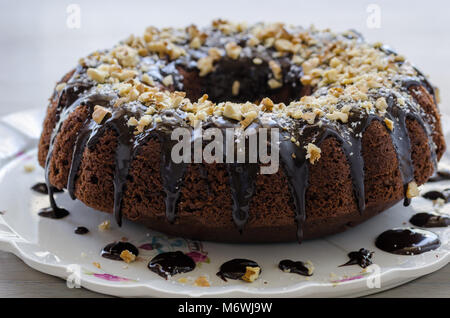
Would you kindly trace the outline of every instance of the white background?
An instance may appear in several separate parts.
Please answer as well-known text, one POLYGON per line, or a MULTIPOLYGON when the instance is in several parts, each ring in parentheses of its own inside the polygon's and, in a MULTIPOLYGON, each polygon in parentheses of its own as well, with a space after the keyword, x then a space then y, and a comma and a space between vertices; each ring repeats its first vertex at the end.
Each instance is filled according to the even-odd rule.
POLYGON ((448 1, 341 1, 322 1, 314 0, 302 1, 266 0, 253 1, 235 0, 206 1, 184 0, 135 1, 130 0, 114 1, 52 1, 48 0, 23 1, 1 0, 0 9, 0 115, 28 108, 45 108, 55 82, 66 72, 76 65, 78 59, 97 49, 107 48, 132 33, 138 35, 149 25, 164 26, 185 26, 191 23, 206 25, 213 19, 219 17, 237 21, 278 21, 307 26, 313 24, 319 28, 329 27, 337 31, 353 28, 361 32, 369 42, 380 41, 391 46, 401 54, 408 58, 426 74, 430 76, 432 83, 440 88, 442 101, 440 110, 450 112, 450 84, 449 78, 450 52, 450 6, 448 1), (77 3, 81 9, 81 27, 77 29, 67 28, 67 5, 77 3), (372 29, 367 26, 367 7, 373 3, 379 5, 381 12, 381 28, 372 29))

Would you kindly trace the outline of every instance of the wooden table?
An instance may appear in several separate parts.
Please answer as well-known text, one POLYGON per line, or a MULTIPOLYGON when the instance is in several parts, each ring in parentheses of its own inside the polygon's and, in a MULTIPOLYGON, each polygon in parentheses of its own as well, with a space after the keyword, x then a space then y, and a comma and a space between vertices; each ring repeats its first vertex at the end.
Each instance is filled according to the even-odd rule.
MULTIPOLYGON (((59 278, 47 275, 30 268, 14 255, 4 252, 0 252, 0 297, 47 297, 51 298, 58 297, 109 297, 82 288, 78 288, 71 289, 67 288, 65 281, 59 278)), ((450 297, 450 264, 438 271, 393 289, 372 295, 367 297, 450 297)))
MULTIPOLYGON (((42 0, 38 1, 1 1, 0 10, 0 115, 35 107, 44 108, 55 82, 76 64, 78 59, 97 49, 109 47, 132 33, 142 33, 147 25, 168 26, 184 26, 194 22, 201 25, 215 18, 220 17, 236 21, 280 21, 308 26, 313 23, 320 28, 329 27, 338 31, 352 28, 361 31, 370 42, 381 41, 390 45, 413 61, 421 69, 431 76, 431 81, 440 87, 442 100, 441 111, 450 112, 450 82, 447 78, 450 52, 450 25, 448 21, 449 3, 444 1, 425 2, 421 0, 399 1, 310 1, 277 1, 275 6, 273 0, 244 1, 238 0, 216 1, 205 0, 195 1, 176 0, 152 2, 148 1, 145 8, 140 0, 117 1, 60 1, 42 0), (80 10, 80 28, 72 28, 73 23, 67 24, 69 16, 67 12, 69 3, 78 3, 80 10), (378 2, 380 28, 374 28, 366 22, 375 9, 367 5, 378 2)), ((28 267, 12 254, 0 252, 0 297, 104 297, 83 289, 68 289, 62 280, 38 272, 28 267)), ((450 264, 441 270, 394 289, 370 297, 450 297, 450 264)))

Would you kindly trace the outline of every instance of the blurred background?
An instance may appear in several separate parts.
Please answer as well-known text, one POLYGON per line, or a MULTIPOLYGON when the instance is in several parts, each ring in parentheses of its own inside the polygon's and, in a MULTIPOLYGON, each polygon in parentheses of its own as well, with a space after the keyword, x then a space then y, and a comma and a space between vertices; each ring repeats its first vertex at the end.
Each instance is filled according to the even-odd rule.
POLYGON ((269 0, 246 1, 240 0, 184 0, 148 1, 126 0, 117 1, 53 0, 2 0, 0 4, 0 115, 30 108, 45 108, 55 82, 76 64, 79 58, 101 48, 107 48, 131 34, 141 35, 147 26, 186 26, 190 24, 205 25, 215 18, 224 18, 235 21, 278 21, 307 26, 313 24, 319 28, 330 28, 341 31, 352 28, 361 32, 370 43, 380 41, 389 45, 409 59, 430 78, 432 83, 441 89, 441 110, 450 114, 450 83, 448 79, 450 50, 450 20, 449 15, 450 1, 387 1, 364 0, 346 1, 329 1, 311 0, 307 1, 269 0))

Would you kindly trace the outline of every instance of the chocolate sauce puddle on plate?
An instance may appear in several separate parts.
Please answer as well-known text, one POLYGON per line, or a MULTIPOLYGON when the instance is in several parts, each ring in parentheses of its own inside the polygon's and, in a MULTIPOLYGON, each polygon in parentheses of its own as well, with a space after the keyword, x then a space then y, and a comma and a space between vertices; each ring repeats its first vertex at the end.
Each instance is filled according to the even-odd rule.
POLYGON ((441 191, 434 190, 430 191, 428 191, 421 196, 429 200, 433 200, 441 199, 445 201, 447 203, 450 195, 450 189, 445 189, 441 191))
POLYGON ((43 209, 39 210, 38 215, 42 217, 50 218, 55 219, 60 219, 65 217, 70 214, 69 213, 66 209, 55 206, 53 209, 52 207, 42 208, 43 209))
POLYGON ((77 227, 74 231, 75 234, 84 235, 82 234, 87 234, 89 231, 86 227, 80 226, 81 227, 77 227))
POLYGON ((189 272, 195 269, 196 265, 193 259, 180 251, 170 252, 162 253, 157 255, 149 262, 148 267, 149 269, 165 279, 176 274, 189 272))
POLYGON ((247 267, 260 267, 257 263, 251 260, 243 259, 233 259, 229 261, 222 264, 219 271, 216 275, 218 276, 226 282, 226 278, 235 280, 240 279, 245 275, 247 267))
POLYGON ((445 215, 443 215, 433 212, 422 212, 414 215, 413 215, 409 221, 412 224, 419 227, 431 228, 436 227, 446 227, 450 225, 450 217, 445 215))
POLYGON ((138 256, 139 252, 138 248, 136 247, 132 244, 128 242, 118 241, 119 242, 114 242, 107 245, 103 248, 101 252, 101 256, 112 260, 117 260, 121 261, 122 260, 120 256, 120 255, 124 250, 128 250, 128 251, 136 256, 138 256))
POLYGON ((347 254, 350 259, 347 263, 341 265, 338 267, 354 265, 358 265, 363 268, 365 268, 373 264, 372 261, 372 257, 374 253, 374 252, 368 250, 363 248, 362 248, 358 251, 353 251, 347 254))
POLYGON ((384 232, 377 237, 375 244, 378 248, 386 252, 402 255, 415 255, 437 249, 441 244, 439 238, 435 233, 421 229, 411 228, 395 228, 384 232))
POLYGON ((439 170, 435 175, 429 178, 427 182, 437 182, 446 180, 450 180, 450 170, 439 170))
MULTIPOLYGON (((46 183, 42 182, 39 182, 32 186, 31 189, 36 192, 43 194, 48 194, 48 189, 46 183)), ((56 193, 62 192, 64 191, 56 188, 53 188, 53 192, 56 193)))
POLYGON ((280 261, 278 266, 281 271, 289 273, 294 273, 305 276, 312 276, 312 272, 304 263, 300 261, 296 261, 288 260, 284 260, 280 261))

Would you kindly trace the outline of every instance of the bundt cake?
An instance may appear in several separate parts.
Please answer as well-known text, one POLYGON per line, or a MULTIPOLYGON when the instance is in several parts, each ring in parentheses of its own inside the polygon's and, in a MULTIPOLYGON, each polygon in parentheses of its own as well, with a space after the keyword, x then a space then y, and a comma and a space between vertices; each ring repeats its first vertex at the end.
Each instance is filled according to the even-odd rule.
POLYGON ((52 208, 58 208, 53 198, 53 188, 66 189, 72 198, 98 210, 114 214, 119 226, 123 217, 167 234, 196 239, 230 242, 274 242, 317 237, 345 230, 385 210, 402 199, 407 204, 418 192, 417 186, 426 182, 433 173, 445 147, 434 88, 410 62, 380 43, 368 44, 356 30, 337 34, 329 30, 263 23, 250 26, 218 20, 203 29, 191 26, 184 29, 148 27, 142 37, 131 36, 110 50, 97 51, 85 58, 57 84, 48 108, 39 145, 38 163, 45 168, 52 208), (170 155, 176 142, 170 134, 179 127, 194 131, 196 127, 225 129, 232 128, 242 132, 248 129, 266 127, 279 129, 279 169, 273 174, 260 173, 263 162, 240 162, 218 159, 214 162, 174 162, 170 155))

